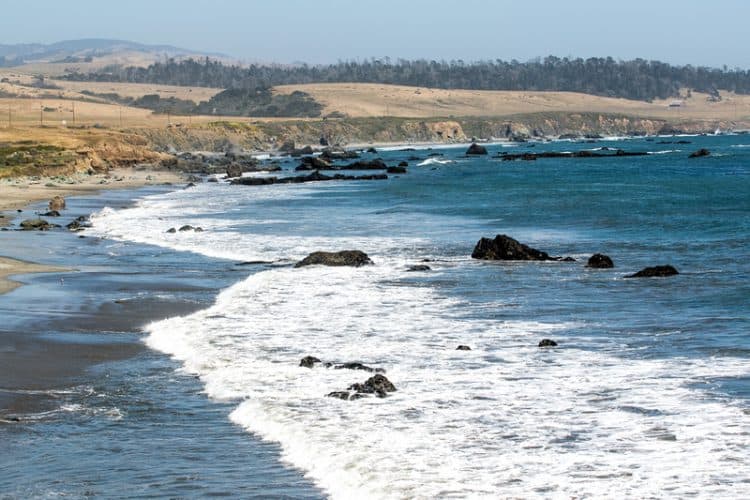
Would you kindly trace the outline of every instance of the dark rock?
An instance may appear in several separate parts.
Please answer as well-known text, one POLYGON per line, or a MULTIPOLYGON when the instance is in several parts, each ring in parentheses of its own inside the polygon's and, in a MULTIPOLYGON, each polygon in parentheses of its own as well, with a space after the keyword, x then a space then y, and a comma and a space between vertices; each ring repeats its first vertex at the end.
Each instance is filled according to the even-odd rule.
POLYGON ((216 183, 219 181, 216 178, 212 177, 208 179, 207 182, 212 183, 216 183))
POLYGON ((41 216, 45 217, 59 217, 61 214, 56 210, 51 210, 43 214, 41 214, 41 216))
POLYGON ((709 156, 711 154, 709 150, 704 148, 702 148, 694 152, 689 155, 689 158, 695 158, 709 156))
POLYGON ((37 219, 28 219, 21 222, 20 225, 21 229, 27 231, 34 230, 45 231, 50 229, 54 226, 47 221, 38 217, 37 219))
POLYGON ((327 138, 323 136, 321 136, 319 140, 319 144, 322 146, 329 146, 329 142, 327 138))
POLYGON ((571 133, 566 133, 558 136, 559 141, 560 140, 577 140, 580 136, 579 134, 571 133))
POLYGON ((349 390, 353 390, 358 393, 367 394, 375 394, 379 397, 386 397, 387 392, 397 391, 395 387, 383 374, 377 374, 362 383, 356 383, 347 388, 349 390))
POLYGON ((228 178, 237 178, 242 176, 243 171, 242 166, 237 163, 232 163, 226 167, 226 174, 228 178))
POLYGON ((679 272, 673 266, 669 265, 659 265, 661 266, 648 267, 641 270, 636 273, 631 275, 625 276, 625 278, 659 277, 666 277, 673 276, 679 274, 679 272))
POLYGON ((347 391, 333 391, 335 392, 328 393, 326 396, 340 399, 345 400, 349 400, 350 398, 350 393, 347 391))
POLYGON ((391 174, 406 174, 407 172, 406 168, 405 167, 397 166, 392 166, 387 168, 386 173, 391 174))
POLYGON ((290 155, 294 157, 297 157, 305 155, 311 155, 315 152, 314 151, 311 146, 308 145, 304 147, 299 149, 294 149, 290 151, 290 155))
POLYGON ((554 340, 548 339, 544 339, 539 342, 538 347, 554 347, 558 345, 554 340))
POLYGON ((596 253, 589 258, 586 267, 600 269, 606 269, 613 268, 614 266, 613 262, 609 256, 600 253, 596 253))
POLYGON ((337 160, 350 159, 357 159, 361 156, 357 152, 353 151, 348 151, 340 149, 325 148, 321 153, 321 157, 329 161, 337 160))
POLYGON ((411 265, 407 267, 407 272, 419 272, 430 271, 431 267, 427 265, 411 265))
POLYGON ((376 154, 377 154, 377 150, 373 147, 371 147, 366 150, 367 153, 376 154))
POLYGON ((173 227, 169 229, 165 232, 168 233, 175 233, 177 232, 176 228, 173 227))
POLYGON ((373 368, 358 362, 349 362, 340 364, 334 366, 335 369, 342 369, 361 370, 369 372, 385 373, 385 370, 381 368, 373 368))
POLYGON ((506 235, 497 235, 494 240, 489 238, 481 238, 474 248, 471 257, 475 259, 488 260, 513 260, 538 261, 557 260, 546 253, 532 248, 506 235))
POLYGON ((354 162, 344 166, 341 166, 340 169, 347 170, 386 170, 388 167, 383 160, 379 158, 376 158, 371 160, 362 160, 354 162))
POLYGON ((190 225, 184 225, 180 227, 178 231, 181 232, 191 231, 195 231, 196 229, 196 228, 190 225))
POLYGON ((408 167, 409 165, 407 161, 400 161, 398 165, 400 167, 408 167))
POLYGON ((465 154, 468 155, 486 155, 488 154, 487 149, 483 146, 479 145, 475 143, 472 143, 467 150, 465 154))
POLYGON ((301 367, 312 368, 313 368, 315 363, 319 363, 322 361, 321 360, 313 356, 307 356, 301 359, 299 366, 301 367))
POLYGON ((328 252, 320 251, 312 253, 299 262, 295 264, 295 268, 311 265, 342 266, 349 266, 358 267, 373 264, 373 263, 366 253, 356 250, 347 250, 338 252, 328 252))
POLYGON ((232 180, 230 184, 252 186, 276 184, 293 184, 310 182, 331 181, 366 180, 388 180, 387 174, 379 174, 356 176, 338 174, 331 176, 324 175, 317 170, 306 176, 293 176, 280 178, 274 177, 244 177, 232 180))
POLYGON ((568 256, 558 260, 561 262, 576 262, 576 259, 572 257, 568 256))
POLYGON ((457 350, 466 351, 470 351, 471 349, 469 346, 465 345, 460 345, 455 349, 457 350))
POLYGON ((331 169, 332 165, 327 161, 321 157, 308 156, 301 158, 301 164, 294 169, 297 171, 307 171, 312 170, 327 169, 331 169))
POLYGON ((186 184, 185 189, 190 189, 188 188, 196 187, 196 184, 193 182, 188 182, 190 183, 186 184))

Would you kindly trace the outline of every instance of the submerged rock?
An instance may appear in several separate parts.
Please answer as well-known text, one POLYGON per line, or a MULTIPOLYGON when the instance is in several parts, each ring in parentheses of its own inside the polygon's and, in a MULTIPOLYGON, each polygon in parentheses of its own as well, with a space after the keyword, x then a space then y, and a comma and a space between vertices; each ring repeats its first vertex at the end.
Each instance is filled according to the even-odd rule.
POLYGON ((176 233, 177 231, 177 229, 173 227, 173 228, 168 229, 166 232, 167 233, 176 233))
POLYGON ((468 351, 472 350, 469 346, 465 345, 460 345, 455 349, 458 350, 464 351, 468 351))
POLYGON ((60 217, 60 212, 56 210, 51 210, 43 214, 40 215, 43 217, 60 217))
POLYGON ((311 265, 342 266, 347 266, 360 267, 366 265, 374 264, 365 252, 354 250, 347 250, 336 252, 326 252, 322 251, 314 252, 309 255, 302 260, 295 264, 295 268, 311 265))
POLYGON ((406 174, 407 172, 406 168, 401 166, 391 166, 386 169, 386 173, 391 174, 406 174))
POLYGON ((349 400, 350 398, 350 393, 347 391, 333 391, 335 392, 328 393, 326 396, 340 399, 345 400, 349 400))
POLYGON ((488 260, 511 260, 538 261, 559 260, 559 258, 551 257, 547 253, 532 248, 506 235, 497 235, 494 239, 486 238, 481 238, 474 248, 471 257, 475 259, 488 260))
POLYGON ((613 268, 614 266, 612 259, 608 256, 600 253, 596 253, 589 258, 586 267, 600 269, 606 269, 613 268))
POLYGON ((407 271, 408 272, 421 272, 430 271, 431 267, 427 265, 419 264, 421 265, 412 265, 408 266, 407 271))
POLYGON ((695 158, 709 156, 711 154, 709 150, 704 148, 702 148, 694 152, 689 155, 689 158, 695 158))
POLYGON ((673 276, 679 274, 676 268, 670 265, 659 265, 661 266, 648 267, 641 270, 636 273, 629 275, 625 276, 625 278, 659 277, 666 277, 673 276))
POLYGON ((559 344, 553 340, 549 339, 544 339, 539 342, 538 347, 542 348, 545 347, 555 347, 559 344))
POLYGON ((472 143, 467 150, 465 154, 468 155, 487 155, 488 153, 487 149, 483 146, 479 145, 476 143, 472 143))
POLYGON ((381 368, 373 368, 369 366, 363 364, 359 362, 349 362, 340 364, 334 366, 335 369, 342 369, 361 370, 369 372, 385 373, 385 370, 381 368))
POLYGON ((305 356, 300 362, 299 367, 313 368, 316 362, 320 364, 321 360, 313 356, 305 356))

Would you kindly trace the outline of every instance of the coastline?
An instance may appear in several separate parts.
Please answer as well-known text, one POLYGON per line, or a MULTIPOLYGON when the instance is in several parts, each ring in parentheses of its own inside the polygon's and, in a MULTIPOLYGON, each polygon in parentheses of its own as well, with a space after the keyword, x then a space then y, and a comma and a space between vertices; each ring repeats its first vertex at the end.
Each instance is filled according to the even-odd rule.
MULTIPOLYGON (((98 193, 105 190, 124 189, 133 189, 145 186, 169 183, 176 183, 185 182, 185 177, 182 173, 162 169, 135 167, 130 168, 121 167, 111 169, 105 173, 91 175, 80 173, 62 177, 24 177, 8 178, 0 180, 0 212, 26 211, 28 206, 34 203, 50 199, 55 196, 79 196, 98 193)), ((0 227, 9 225, 16 214, 6 212, 0 219, 0 227)))
POLYGON ((41 273, 62 272, 70 270, 63 267, 50 266, 33 263, 6 257, 0 256, 0 295, 7 293, 21 286, 23 284, 8 277, 23 274, 34 274, 41 273))

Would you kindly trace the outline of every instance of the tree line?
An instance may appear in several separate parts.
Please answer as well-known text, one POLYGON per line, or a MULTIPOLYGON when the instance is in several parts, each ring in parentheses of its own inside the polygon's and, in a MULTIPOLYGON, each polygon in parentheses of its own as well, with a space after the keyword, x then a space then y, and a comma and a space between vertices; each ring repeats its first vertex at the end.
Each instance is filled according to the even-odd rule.
POLYGON ((750 95, 750 71, 740 69, 676 66, 661 62, 643 60, 617 61, 612 58, 569 59, 551 56, 526 62, 496 60, 466 63, 460 60, 446 61, 372 59, 361 61, 344 61, 327 65, 252 65, 248 66, 228 65, 209 59, 168 60, 145 67, 110 66, 94 73, 69 72, 65 77, 72 80, 144 83, 212 87, 228 89, 262 89, 285 84, 353 82, 391 84, 450 89, 544 91, 573 91, 596 95, 649 101, 658 98, 677 96, 682 88, 714 94, 720 89, 750 95))

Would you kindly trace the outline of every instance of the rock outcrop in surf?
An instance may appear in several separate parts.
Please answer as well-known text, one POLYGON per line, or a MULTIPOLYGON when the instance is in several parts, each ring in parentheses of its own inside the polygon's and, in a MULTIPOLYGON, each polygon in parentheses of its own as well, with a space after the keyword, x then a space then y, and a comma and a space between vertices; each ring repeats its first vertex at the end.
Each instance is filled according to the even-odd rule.
POLYGON ((373 262, 366 253, 358 250, 344 250, 346 251, 332 252, 318 251, 310 254, 302 260, 296 263, 294 267, 298 268, 310 265, 343 266, 359 267, 373 264, 373 262))

